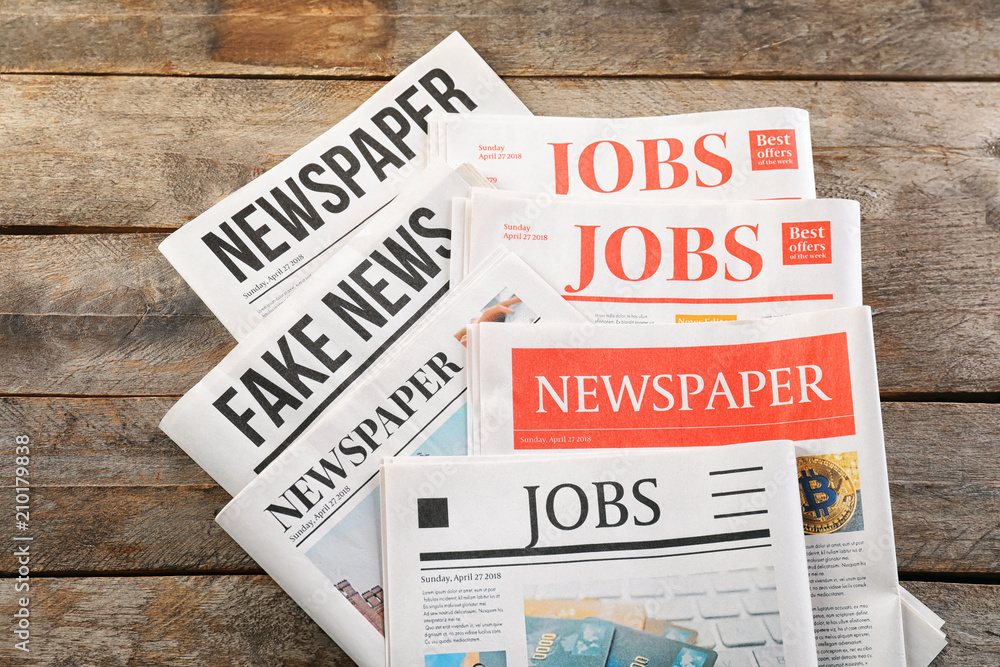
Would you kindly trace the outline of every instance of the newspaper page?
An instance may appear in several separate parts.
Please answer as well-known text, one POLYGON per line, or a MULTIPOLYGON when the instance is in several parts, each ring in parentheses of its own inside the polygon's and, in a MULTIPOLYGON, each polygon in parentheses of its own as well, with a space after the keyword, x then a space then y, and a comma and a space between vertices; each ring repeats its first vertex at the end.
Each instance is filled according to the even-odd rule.
POLYGON ((794 449, 789 441, 724 448, 695 448, 537 457, 488 457, 385 460, 382 467, 382 490, 385 580, 388 584, 389 664, 393 667, 426 667, 430 665, 652 667, 747 665, 816 665, 804 548, 795 487, 794 449))
POLYGON ((722 111, 668 116, 613 119, 484 115, 432 116, 428 139, 428 154, 443 156, 449 163, 472 162, 498 189, 563 194, 610 195, 663 199, 726 200, 788 198, 816 198, 808 112, 785 107, 722 111))
POLYGON ((870 309, 859 307, 757 320, 686 325, 591 325, 583 327, 544 327, 529 333, 513 326, 501 335, 486 325, 478 327, 480 449, 485 454, 576 448, 635 448, 725 444, 772 439, 793 439, 797 449, 803 526, 809 563, 820 665, 904 666, 902 624, 870 309))
POLYGON ((860 207, 856 201, 829 199, 712 203, 596 201, 476 189, 468 202, 470 221, 465 232, 470 247, 468 266, 474 266, 500 245, 514 251, 592 321, 600 323, 694 322, 753 318, 862 305, 860 207))
POLYGON ((453 170, 437 160, 412 179, 403 192, 366 224, 365 230, 319 269, 314 278, 231 352, 172 407, 159 426, 230 494, 235 494, 295 440, 447 292, 450 257, 450 208, 453 197, 467 196, 469 187, 483 182, 468 164, 453 170))
POLYGON ((378 370, 369 373, 317 423, 229 503, 216 519, 352 658, 364 667, 384 665, 383 602, 379 539, 380 518, 377 474, 380 459, 387 456, 466 454, 467 376, 462 332, 471 321, 552 322, 581 322, 583 318, 546 286, 525 264, 509 253, 499 253, 437 305, 378 370))
POLYGON ((409 176, 425 165, 427 117, 432 111, 447 113, 531 114, 527 109, 463 38, 456 31, 398 75, 343 120, 261 176, 236 191, 168 237, 159 249, 237 340, 242 340, 363 223, 397 194, 409 176))

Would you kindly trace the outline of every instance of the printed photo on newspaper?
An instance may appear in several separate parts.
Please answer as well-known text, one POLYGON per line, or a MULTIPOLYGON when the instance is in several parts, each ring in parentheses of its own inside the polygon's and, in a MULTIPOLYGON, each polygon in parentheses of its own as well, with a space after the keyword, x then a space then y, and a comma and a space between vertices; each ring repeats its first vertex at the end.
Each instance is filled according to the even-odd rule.
POLYGON ((474 189, 468 202, 453 214, 453 226, 461 214, 468 220, 460 242, 453 243, 456 252, 467 246, 468 258, 463 266, 475 266, 497 247, 506 247, 520 256, 570 302, 595 323, 625 323, 719 321, 762 317, 862 305, 860 207, 856 201, 828 199, 777 201, 692 203, 609 200, 589 201, 582 198, 474 189))
POLYGON ((820 665, 860 664, 899 667, 905 664, 893 535, 870 309, 858 307, 758 320, 699 324, 550 326, 528 332, 513 326, 501 334, 484 324, 471 334, 477 342, 472 381, 479 384, 478 450, 485 454, 550 451, 554 449, 663 448, 784 439, 794 440, 798 458, 797 484, 801 503, 801 525, 809 560, 813 610, 820 665))
POLYGON ((584 454, 384 460, 382 468, 383 545, 385 578, 390 594, 387 610, 390 667, 423 667, 438 665, 617 667, 710 667, 735 664, 816 666, 817 662, 809 605, 808 581, 796 490, 794 449, 788 440, 720 448, 685 448, 584 454))
POLYGON ((453 170, 436 160, 409 183, 401 194, 367 223, 364 230, 319 270, 311 280, 229 354, 171 408, 159 425, 176 443, 231 494, 235 495, 299 436, 368 369, 372 367, 449 290, 450 236, 450 208, 453 197, 466 196, 471 185, 483 185, 475 169, 465 164, 453 170))
POLYGON ((159 247, 163 254, 237 340, 242 340, 306 279, 372 215, 393 198, 411 176, 426 164, 427 116, 434 111, 446 114, 475 113, 531 115, 529 111, 457 31, 400 73, 343 120, 273 168, 230 195, 169 236, 159 247))
POLYGON ((400 456, 467 455, 467 387, 465 329, 473 322, 552 322, 581 323, 584 318, 562 300, 516 256, 501 250, 439 303, 378 368, 368 372, 353 389, 229 503, 216 520, 337 643, 363 667, 384 665, 383 581, 380 568, 378 470, 382 457, 400 456))
POLYGON ((722 200, 792 198, 816 198, 808 112, 801 109, 781 107, 722 111, 656 117, 600 118, 431 114, 428 133, 428 156, 442 156, 451 164, 471 162, 499 189, 566 195, 621 196, 683 200, 722 200))

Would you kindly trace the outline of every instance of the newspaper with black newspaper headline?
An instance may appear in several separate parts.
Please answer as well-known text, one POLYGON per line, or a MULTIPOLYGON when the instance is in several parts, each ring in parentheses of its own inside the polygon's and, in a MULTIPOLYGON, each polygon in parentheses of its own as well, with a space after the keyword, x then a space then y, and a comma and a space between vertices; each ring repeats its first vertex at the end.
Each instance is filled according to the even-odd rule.
POLYGON ((478 340, 478 366, 471 379, 479 384, 479 450, 484 454, 547 452, 555 449, 660 448, 715 445, 786 438, 795 442, 798 460, 797 486, 801 503, 801 528, 808 553, 819 664, 901 667, 905 664, 902 625, 870 310, 864 306, 757 320, 698 324, 551 326, 529 332, 514 326, 503 332, 481 324, 470 334, 478 340))
POLYGON ((384 549, 390 667, 443 667, 447 665, 587 667, 720 667, 734 664, 815 666, 817 662, 810 612, 807 570, 795 486, 794 449, 788 440, 726 447, 559 455, 385 460, 381 469, 384 549))
POLYGON ((302 283, 374 213, 383 207, 426 162, 427 116, 433 112, 446 113, 531 114, 526 107, 456 31, 396 76, 346 118, 277 165, 210 208, 162 242, 159 249, 238 341, 243 339, 302 283))
POLYGON ((383 615, 383 582, 380 571, 378 474, 379 460, 393 456, 465 455, 469 449, 466 436, 467 388, 465 329, 473 321, 583 323, 583 318, 543 283, 524 263, 509 253, 501 250, 440 302, 377 369, 366 374, 352 390, 231 501, 216 520, 349 655, 363 667, 381 666, 384 662, 383 615))
POLYGON ((636 118, 593 118, 479 115, 431 115, 428 134, 428 154, 442 156, 451 164, 470 161, 499 189, 549 193, 557 195, 627 196, 660 199, 732 200, 737 199, 816 198, 808 112, 801 109, 777 107, 636 118))
POLYGON ((450 236, 450 208, 453 197, 466 196, 471 186, 484 184, 475 169, 465 164, 453 170, 437 160, 412 178, 401 194, 369 220, 364 229, 315 273, 313 277, 175 404, 161 421, 160 427, 233 496, 288 447, 396 343, 449 290, 450 236))

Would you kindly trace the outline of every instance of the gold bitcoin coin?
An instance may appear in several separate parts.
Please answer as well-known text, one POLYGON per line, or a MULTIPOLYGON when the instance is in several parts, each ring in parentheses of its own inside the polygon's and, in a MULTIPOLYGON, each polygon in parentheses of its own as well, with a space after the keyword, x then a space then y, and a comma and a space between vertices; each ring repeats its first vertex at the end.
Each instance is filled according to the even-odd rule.
POLYGON ((832 461, 819 456, 798 457, 800 499, 802 504, 804 530, 806 534, 824 534, 836 532, 848 523, 855 511, 857 500, 857 489, 848 472, 832 461))

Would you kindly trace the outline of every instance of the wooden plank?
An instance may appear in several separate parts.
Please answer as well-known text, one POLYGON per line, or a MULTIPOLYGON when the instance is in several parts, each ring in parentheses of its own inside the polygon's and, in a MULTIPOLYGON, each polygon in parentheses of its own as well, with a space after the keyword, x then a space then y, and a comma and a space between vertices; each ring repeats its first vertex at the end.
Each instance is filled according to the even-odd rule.
POLYGON ((258 0, 116 3, 9 0, 0 21, 0 71, 171 74, 386 76, 396 73, 453 30, 460 30, 498 72, 510 75, 769 75, 968 78, 994 76, 1000 66, 999 21, 989 2, 936 3, 896 0, 875 3, 766 1, 737 6, 723 0, 666 3, 643 0, 578 4, 564 0, 537 2, 389 0, 293 3, 258 0))
MULTIPOLYGON (((29 655, 17 650, 13 638, 0 646, 0 657, 7 665, 29 660, 34 665, 168 665, 199 667, 206 665, 264 665, 344 667, 355 665, 268 576, 221 576, 32 579, 28 593, 30 618, 29 655)), ((14 613, 21 595, 6 584, 0 593, 0 605, 14 613)))
MULTIPOLYGON (((5 102, 0 139, 0 181, 8 185, 0 193, 0 225, 177 228, 332 126, 383 85, 379 82, 188 79, 152 77, 68 77, 0 76, 0 96, 5 102)), ((1000 103, 1000 84, 970 83, 954 84, 788 81, 716 81, 565 79, 518 79, 510 81, 514 90, 535 113, 608 116, 669 114, 757 106, 789 105, 810 109, 819 190, 824 195, 860 199, 867 214, 903 222, 923 211, 930 200, 943 217, 996 214, 1000 120, 993 111, 1000 103)))
POLYGON ((0 357, 5 361, 0 367, 0 386, 6 394, 97 395, 140 396, 180 395, 190 388, 225 356, 236 343, 215 318, 207 316, 188 316, 12 315, 0 314, 0 357))
MULTIPOLYGON (((172 402, 166 399, 7 398, 0 400, 0 424, 6 434, 26 433, 32 440, 32 524, 38 556, 32 570, 39 573, 138 572, 142 573, 217 572, 259 572, 252 561, 213 521, 230 496, 208 482, 206 475, 155 426, 172 402)), ((991 467, 982 463, 995 459, 995 438, 1000 429, 1000 404, 884 403, 883 408, 899 568, 906 573, 987 573, 1000 571, 1000 546, 994 517, 1000 513, 1000 486, 991 467)), ((13 458, 13 437, 3 439, 0 457, 13 458)), ((14 504, 12 487, 0 488, 0 503, 14 504)), ((9 571, 12 565, 10 552, 0 552, 0 570, 9 571)))
POLYGON ((212 485, 212 479, 158 428, 158 423, 175 401, 167 398, 8 398, 0 398, 0 423, 6 447, 2 452, 13 455, 9 442, 15 435, 26 435, 30 440, 33 484, 40 486, 60 486, 69 487, 90 486, 123 487, 192 485, 202 487, 212 485))
MULTIPOLYGON (((242 575, 213 575, 209 576, 65 578, 33 579, 29 599, 32 664, 44 665, 87 664, 256 665, 269 664, 347 667, 354 665, 302 610, 266 576, 242 575)), ((942 667, 979 667, 1000 661, 1000 641, 995 630, 995 620, 1000 614, 1000 587, 983 585, 919 582, 904 582, 905 586, 945 619, 949 644, 933 664, 942 667)), ((18 595, 10 585, 0 589, 0 603, 6 609, 16 609, 18 595)), ((25 659, 8 640, 0 649, 0 657, 25 659)))
POLYGON ((993 585, 977 585, 907 581, 903 585, 945 620, 944 630, 949 643, 933 663, 931 667, 976 667, 980 665, 1000 664, 1000 643, 995 627, 995 620, 1000 617, 1000 587, 993 585))
POLYGON ((189 315, 212 317, 211 312, 170 265, 156 247, 166 238, 166 234, 67 234, 46 236, 0 236, 0 272, 5 276, 0 285, 0 303, 7 314, 116 315, 134 317, 153 315, 189 315))

